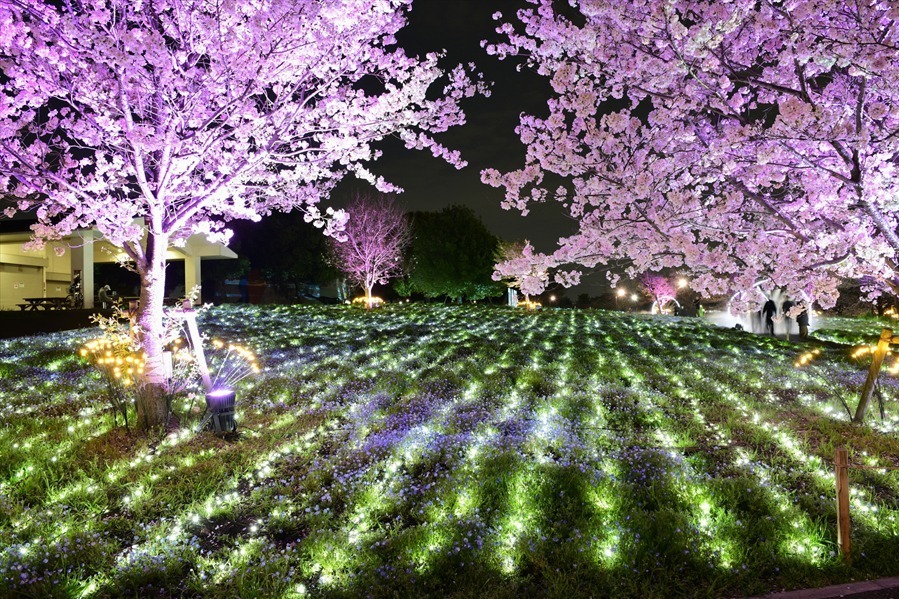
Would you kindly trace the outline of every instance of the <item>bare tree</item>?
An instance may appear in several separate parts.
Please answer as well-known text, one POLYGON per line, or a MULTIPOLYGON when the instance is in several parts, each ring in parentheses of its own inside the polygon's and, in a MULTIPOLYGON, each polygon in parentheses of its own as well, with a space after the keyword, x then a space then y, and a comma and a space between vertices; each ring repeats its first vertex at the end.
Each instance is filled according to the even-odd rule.
POLYGON ((404 267, 402 259, 404 251, 411 241, 411 232, 405 214, 389 196, 357 194, 346 210, 349 217, 343 233, 344 241, 332 239, 331 244, 336 266, 345 273, 350 281, 364 288, 367 307, 372 307, 372 289, 375 284, 384 284, 391 278, 403 273, 404 267))

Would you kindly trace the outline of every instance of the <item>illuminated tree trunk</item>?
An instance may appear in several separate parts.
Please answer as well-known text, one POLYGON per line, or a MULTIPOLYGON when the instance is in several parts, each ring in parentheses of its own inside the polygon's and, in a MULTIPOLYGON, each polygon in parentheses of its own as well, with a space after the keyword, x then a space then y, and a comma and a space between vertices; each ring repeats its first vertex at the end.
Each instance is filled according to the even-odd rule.
POLYGON ((164 304, 166 256, 168 236, 149 233, 146 243, 145 260, 138 268, 141 279, 140 303, 137 315, 138 339, 145 356, 143 383, 137 394, 138 425, 144 428, 151 428, 165 424, 168 410, 165 386, 166 381, 163 361, 164 337, 163 308, 164 304))
POLYGON ((364 290, 366 307, 373 308, 372 288, 376 284, 385 284, 389 278, 403 274, 402 254, 411 241, 410 226, 405 215, 392 199, 386 196, 375 196, 357 195, 347 208, 349 219, 343 230, 343 240, 332 240, 331 247, 336 266, 346 274, 348 279, 364 290))
MULTIPOLYGON (((273 211, 303 210, 305 219, 330 235, 340 233, 347 216, 343 210, 317 208, 346 173, 356 173, 375 156, 374 144, 387 137, 401 139, 406 147, 424 149, 461 169, 465 161, 431 136, 466 122, 459 101, 488 91, 471 67, 440 68, 437 52, 418 59, 397 46, 393 36, 407 24, 410 0, 255 0, 250 12, 243 2, 111 1, 0 0, 0 58, 0 193, 17 201, 2 203, 6 217, 23 210, 37 218, 32 249, 82 229, 96 229, 111 244, 123 247, 141 278, 141 304, 133 317, 142 329, 134 333, 146 355, 146 401, 138 406, 144 427, 163 422, 165 414, 162 338, 165 253, 168 242, 200 233, 220 241, 227 237, 227 224, 234 219, 257 220, 273 211)), ((404 212, 396 208, 389 214, 404 222, 404 212)), ((402 227, 391 239, 406 240, 402 227)))

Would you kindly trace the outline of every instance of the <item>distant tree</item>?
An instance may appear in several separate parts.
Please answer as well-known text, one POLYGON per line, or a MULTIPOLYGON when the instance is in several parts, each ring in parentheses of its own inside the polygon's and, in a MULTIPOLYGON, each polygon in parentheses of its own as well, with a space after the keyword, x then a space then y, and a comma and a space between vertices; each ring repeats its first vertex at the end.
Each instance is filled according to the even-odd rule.
POLYGON ((425 297, 448 297, 455 300, 477 300, 502 294, 502 286, 491 279, 493 268, 492 258, 498 246, 498 240, 483 224, 469 207, 454 205, 437 212, 419 212, 412 215, 413 241, 409 251, 410 272, 405 290, 422 293, 425 297))
POLYGON ((346 209, 349 217, 344 229, 345 241, 329 238, 335 264, 351 282, 364 288, 367 306, 372 307, 372 289, 375 284, 384 284, 392 277, 402 274, 404 270, 403 255, 411 240, 410 229, 406 216, 390 197, 382 195, 357 194, 346 209))
POLYGON ((500 242, 495 255, 496 263, 492 278, 496 281, 505 281, 507 286, 518 289, 525 297, 525 301, 530 302, 530 296, 538 295, 543 292, 549 279, 549 268, 536 259, 535 250, 528 240, 523 241, 510 241, 500 242))
MULTIPOLYGON (((407 298, 412 295, 415 291, 413 288, 408 276, 405 276, 397 279, 392 284, 393 290, 401 297, 407 298)), ((410 267, 409 264, 408 250, 407 252, 406 265, 407 269, 410 267)))
POLYGON ((673 283, 668 278, 662 275, 646 272, 638 276, 637 281, 639 286, 644 292, 652 297, 660 313, 666 303, 675 300, 676 289, 673 283))
POLYGON ((275 213, 258 223, 241 223, 236 226, 236 251, 248 258, 253 267, 260 269, 265 279, 283 293, 298 297, 305 284, 319 284, 335 278, 338 274, 328 259, 329 248, 327 238, 321 230, 305 220, 302 213, 293 212, 289 213, 275 213))

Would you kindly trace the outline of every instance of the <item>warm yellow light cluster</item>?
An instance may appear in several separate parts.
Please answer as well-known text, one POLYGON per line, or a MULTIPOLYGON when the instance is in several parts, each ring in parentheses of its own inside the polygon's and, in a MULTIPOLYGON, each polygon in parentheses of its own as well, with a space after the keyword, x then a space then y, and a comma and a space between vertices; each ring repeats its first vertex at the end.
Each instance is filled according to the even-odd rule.
POLYGON ((870 346, 861 346, 855 349, 851 355, 852 359, 858 359, 866 355, 874 352, 877 347, 872 345, 870 346))
MULTIPOLYGON (((864 345, 866 346, 861 346, 855 349, 851 355, 851 358, 857 360, 866 355, 872 354, 876 351, 877 347, 876 345, 864 345)), ((891 375, 895 375, 899 374, 899 358, 896 358, 890 366, 886 370, 887 373, 891 375)), ((893 351, 888 349, 886 352, 885 357, 894 355, 893 351)))
POLYGON ((523 307, 529 310, 540 308, 542 307, 542 304, 534 301, 523 300, 518 302, 518 307, 523 307))
POLYGON ((798 368, 799 367, 803 367, 807 365, 813 361, 816 357, 820 355, 821 351, 820 349, 816 349, 806 352, 799 356, 797 360, 794 365, 798 368))
POLYGON ((133 385, 143 373, 146 361, 145 356, 142 352, 136 352, 116 344, 105 338, 98 338, 87 343, 80 351, 80 355, 90 360, 95 367, 125 386, 133 385))
POLYGON ((185 341, 182 337, 178 337, 167 343, 167 351, 171 352, 173 361, 177 363, 188 364, 194 363, 195 359, 191 349, 189 345, 185 345, 185 341))
POLYGON ((380 306, 385 303, 382 298, 375 296, 370 297, 372 298, 367 298, 364 296, 360 296, 353 299, 352 302, 353 305, 367 305, 371 307, 376 307, 380 306))
POLYGON ((257 362, 257 357, 254 352, 244 346, 233 344, 227 344, 221 340, 217 339, 213 339, 211 343, 215 350, 221 350, 227 347, 228 354, 235 354, 244 360, 247 364, 252 373, 259 373, 260 369, 257 362))

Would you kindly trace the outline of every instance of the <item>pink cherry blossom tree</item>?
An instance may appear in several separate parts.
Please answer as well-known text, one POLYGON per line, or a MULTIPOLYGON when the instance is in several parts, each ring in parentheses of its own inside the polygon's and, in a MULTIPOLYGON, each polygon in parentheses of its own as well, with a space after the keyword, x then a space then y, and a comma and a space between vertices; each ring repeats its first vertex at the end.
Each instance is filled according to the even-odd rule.
POLYGON ((375 284, 384 284, 391 278, 404 273, 403 253, 411 242, 411 228, 405 214, 389 196, 356 195, 346 210, 348 217, 341 239, 331 239, 331 248, 337 267, 346 274, 349 281, 364 288, 366 307, 373 307, 372 289, 375 284))
POLYGON ((527 212, 530 203, 558 199, 580 224, 577 234, 560 240, 559 249, 548 255, 534 254, 534 262, 553 268, 568 264, 589 267, 623 261, 630 277, 647 270, 682 269, 692 272, 691 287, 702 294, 735 293, 762 281, 797 297, 802 290, 825 307, 835 303, 839 278, 869 276, 896 289, 899 282, 899 196, 896 184, 899 155, 899 7, 889 2, 844 3, 821 0, 707 2, 703 0, 572 1, 530 0, 533 6, 512 16, 496 15, 504 41, 486 48, 501 58, 520 60, 550 80, 554 93, 548 104, 548 117, 523 116, 518 132, 527 151, 525 166, 513 172, 483 171, 483 182, 505 188, 504 207, 527 212), (566 184, 550 189, 544 184, 546 172, 562 176, 566 184))
MULTIPOLYGON (((196 233, 226 241, 230 219, 258 219, 273 210, 303 209, 308 219, 334 234, 344 219, 340 212, 318 210, 317 203, 349 172, 388 192, 393 187, 368 172, 363 164, 379 156, 372 144, 388 135, 400 138, 408 148, 426 149, 461 168, 461 157, 430 137, 464 121, 459 100, 486 90, 461 66, 447 73, 438 66, 438 56, 410 57, 396 45, 395 34, 403 26, 411 0, 264 0, 226 3, 201 0, 0 0, 0 192, 18 198, 17 209, 35 213, 34 245, 65 236, 82 227, 96 227, 107 240, 123 248, 141 277, 139 329, 147 360, 146 382, 160 389, 163 381, 162 324, 166 250, 196 233)), ((146 422, 161 423, 166 408, 160 399, 146 422)))
POLYGON ((652 297, 655 304, 661 313, 666 304, 672 301, 676 301, 676 289, 670 279, 660 274, 656 274, 648 272, 644 272, 637 277, 637 281, 641 289, 646 293, 652 297))
POLYGON ((500 243, 496 253, 497 262, 492 278, 496 281, 505 281, 509 287, 516 288, 524 295, 526 303, 530 304, 530 297, 542 293, 545 289, 549 279, 548 268, 535 259, 538 254, 528 240, 523 241, 505 241, 500 243))

